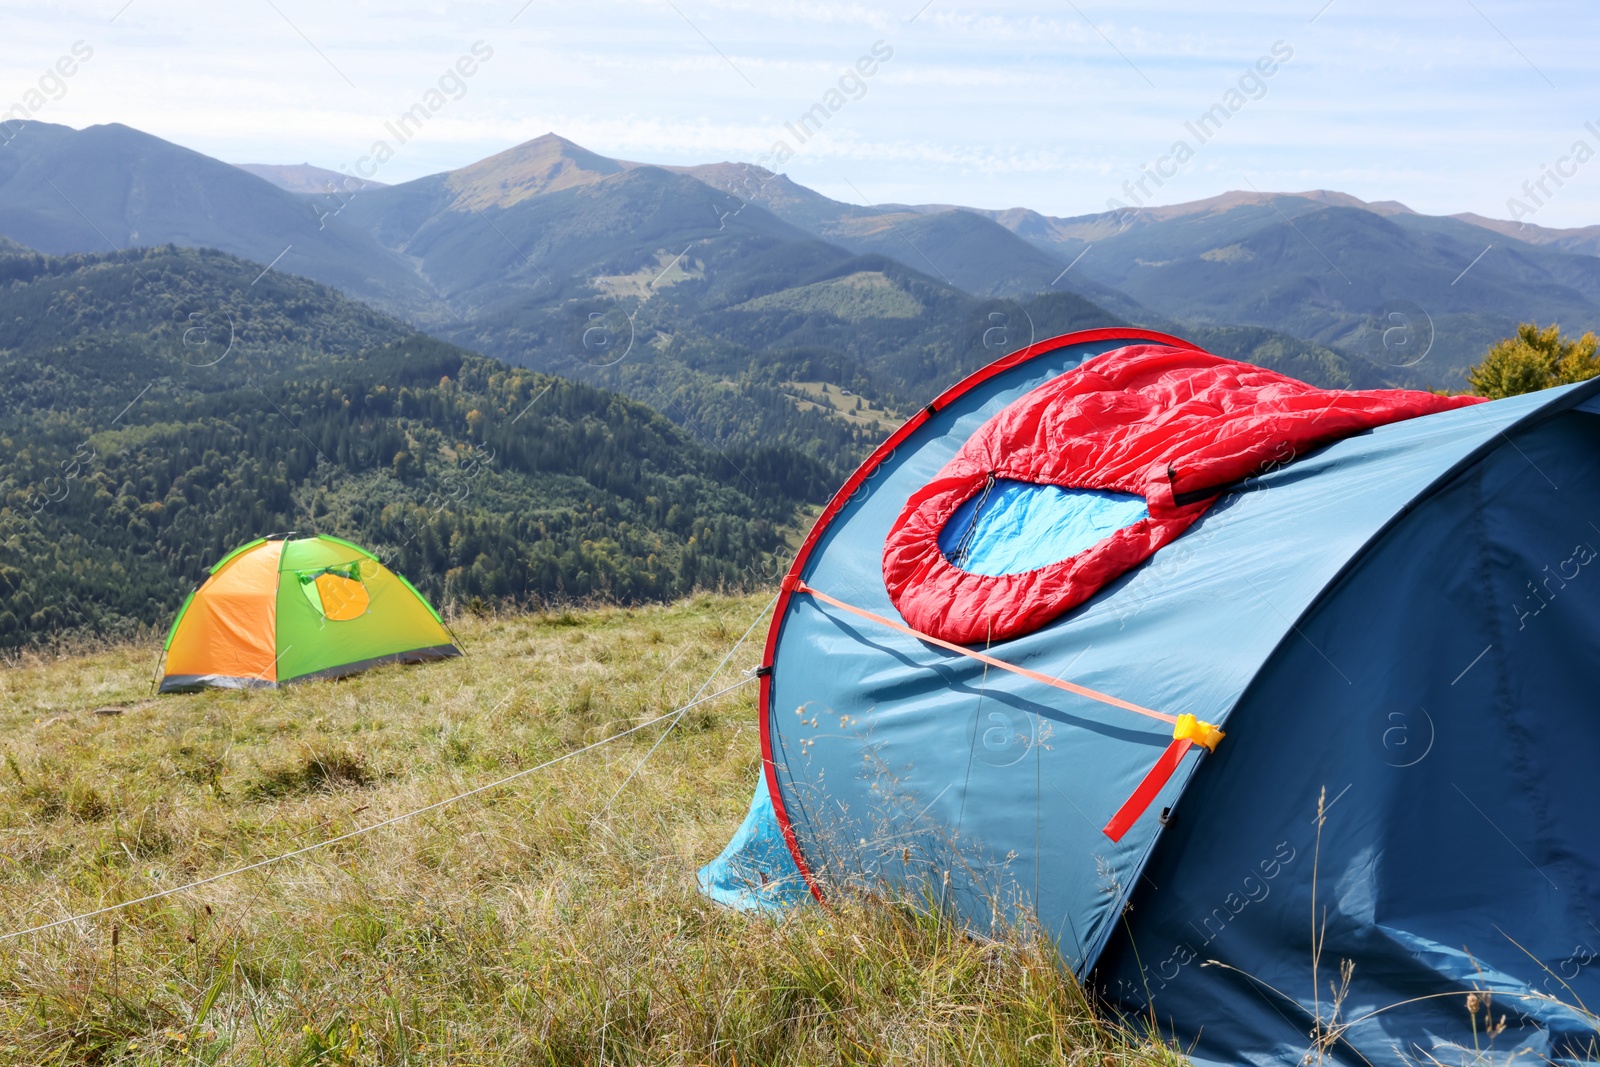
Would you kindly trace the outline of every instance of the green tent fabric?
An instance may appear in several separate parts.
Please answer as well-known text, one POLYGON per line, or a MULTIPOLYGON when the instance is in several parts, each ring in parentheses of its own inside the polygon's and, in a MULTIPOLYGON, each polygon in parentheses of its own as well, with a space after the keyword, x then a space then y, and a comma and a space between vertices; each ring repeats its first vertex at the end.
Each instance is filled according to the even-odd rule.
POLYGON ((184 603, 168 637, 161 693, 209 688, 258 688, 323 677, 338 677, 389 662, 423 662, 462 654, 441 617, 410 584, 361 547, 328 535, 298 536, 291 534, 260 539, 235 550, 217 564, 204 584, 184 603))

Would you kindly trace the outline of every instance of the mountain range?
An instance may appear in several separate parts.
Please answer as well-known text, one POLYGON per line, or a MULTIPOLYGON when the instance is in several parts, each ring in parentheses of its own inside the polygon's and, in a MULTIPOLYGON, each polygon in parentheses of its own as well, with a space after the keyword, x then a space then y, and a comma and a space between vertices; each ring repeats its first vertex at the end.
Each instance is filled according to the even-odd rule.
POLYGON ((984 210, 946 205, 881 205, 865 208, 829 200, 782 177, 721 166, 690 169, 715 185, 737 180, 776 215, 850 248, 881 251, 973 290, 1009 296, 1067 286, 1136 323, 1181 329, 1186 324, 1248 324, 1281 331, 1394 370, 1407 369, 1420 384, 1457 388, 1491 342, 1512 332, 1519 321, 1559 322, 1580 332, 1600 323, 1600 227, 1560 230, 1487 219, 1476 215, 1426 216, 1393 201, 1368 202, 1337 192, 1271 193, 1233 192, 1192 203, 1060 218, 1023 209, 984 210))
POLYGON ((27 121, 0 152, 0 579, 0 646, 64 628, 109 633, 162 620, 206 564, 233 544, 273 529, 309 526, 372 544, 433 597, 457 601, 658 597, 770 577, 807 513, 899 419, 963 374, 1030 342, 1070 330, 1132 323, 1180 333, 1217 354, 1255 362, 1325 387, 1452 386, 1488 343, 1529 318, 1585 330, 1600 282, 1600 228, 1557 231, 1465 216, 1435 217, 1335 193, 1231 194, 1194 204, 1066 218, 947 205, 848 205, 749 164, 662 167, 606 157, 549 134, 460 169, 386 187, 304 164, 234 166, 119 124, 78 129, 27 121))
POLYGON ((1231 193, 1190 204, 1061 218, 1022 209, 987 210, 947 205, 844 204, 748 163, 661 167, 599 155, 551 133, 457 170, 385 187, 305 165, 236 167, 118 124, 77 130, 32 121, 0 156, 0 234, 47 253, 85 252, 164 244, 214 248, 333 286, 435 335, 512 362, 623 389, 720 445, 772 437, 848 451, 851 427, 812 420, 788 383, 829 364, 888 413, 922 402, 954 374, 997 354, 972 338, 1019 338, 1043 328, 1025 306, 1047 294, 1076 296, 1075 321, 1128 322, 1184 332, 1200 327, 1254 327, 1353 380, 1454 387, 1489 343, 1528 319, 1587 329, 1600 284, 1600 227, 1563 231, 1464 216, 1424 216, 1392 201, 1367 203, 1340 193, 1231 193))

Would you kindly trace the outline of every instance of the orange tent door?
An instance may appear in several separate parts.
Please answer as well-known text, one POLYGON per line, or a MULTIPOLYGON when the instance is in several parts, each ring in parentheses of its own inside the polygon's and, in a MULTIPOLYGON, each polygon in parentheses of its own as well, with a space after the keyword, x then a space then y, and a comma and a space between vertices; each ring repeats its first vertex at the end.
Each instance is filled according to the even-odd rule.
POLYGON ((180 677, 216 683, 228 679, 245 686, 253 682, 276 682, 276 614, 282 541, 267 541, 234 557, 200 587, 182 618, 168 650, 165 674, 170 678, 180 677))

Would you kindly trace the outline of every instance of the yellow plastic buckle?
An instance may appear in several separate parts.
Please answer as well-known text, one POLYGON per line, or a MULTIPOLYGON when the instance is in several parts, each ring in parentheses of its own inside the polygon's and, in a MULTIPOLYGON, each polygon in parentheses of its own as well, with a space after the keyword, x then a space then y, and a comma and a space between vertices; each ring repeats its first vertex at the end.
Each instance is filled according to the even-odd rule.
POLYGON ((1223 731, 1211 724, 1199 720, 1193 714, 1180 714, 1173 730, 1173 739, 1178 740, 1186 740, 1205 747, 1208 751, 1215 751, 1216 746, 1225 735, 1223 731))

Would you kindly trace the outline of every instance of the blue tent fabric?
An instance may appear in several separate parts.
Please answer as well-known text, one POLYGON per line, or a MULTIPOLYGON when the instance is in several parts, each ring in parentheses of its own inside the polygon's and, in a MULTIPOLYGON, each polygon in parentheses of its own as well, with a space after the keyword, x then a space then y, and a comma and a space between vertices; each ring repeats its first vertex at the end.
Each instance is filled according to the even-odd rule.
MULTIPOLYGON (((1600 1005, 1600 837, 1590 815, 1600 724, 1592 681, 1600 656, 1600 421, 1595 382, 1394 423, 1305 455, 1232 491, 1181 537, 1060 620, 987 650, 1009 662, 1172 714, 1191 713, 1228 731, 1215 755, 1189 755, 1144 817, 1117 843, 1100 831, 1172 738, 1166 727, 960 657, 797 593, 781 602, 764 725, 781 803, 808 869, 826 890, 902 888, 929 897, 979 934, 1012 922, 1033 923, 1058 945, 1064 964, 1116 1007, 1158 1024, 1204 1063, 1300 1063, 1317 1013, 1336 1032, 1324 1055, 1330 1063, 1456 1062, 1463 1048, 1498 1063, 1520 1049, 1566 1063, 1600 1033, 1556 999, 1600 1005), (1465 1007, 1471 989, 1490 991, 1508 1026, 1490 1048, 1465 1007), (1350 986, 1333 1016, 1327 987, 1352 960, 1350 986), (1313 977, 1313 894, 1328 935, 1313 977)), ((893 620, 880 566, 884 537, 901 509, 982 423, 1010 401, 1095 355, 1149 335, 1066 339, 967 388, 884 456, 820 534, 797 574, 807 585, 893 620)))
POLYGON ((740 911, 777 914, 805 902, 810 895, 783 837, 763 774, 759 780, 749 811, 720 855, 697 872, 700 892, 719 903, 740 911))
POLYGON ((966 571, 986 575, 1003 575, 1037 569, 1068 558, 1088 548, 1105 537, 1148 516, 1145 501, 1138 495, 1100 490, 1070 489, 998 478, 988 492, 962 503, 941 531, 938 545, 947 558, 966 571))
MULTIPOLYGON (((1397 1048, 1396 1062, 1458 1062, 1473 1047, 1464 1006, 1466 992, 1488 989, 1509 1023, 1489 1063, 1519 1052, 1536 1062, 1593 1060, 1596 1021, 1555 1002, 1600 1004, 1600 835, 1593 818, 1594 766, 1600 751, 1600 706, 1591 683, 1600 652, 1600 415, 1572 412, 1513 437, 1404 516, 1299 623, 1297 635, 1268 663, 1230 716, 1230 740, 1189 791, 1154 860, 1132 899, 1140 922, 1128 925, 1102 958, 1099 978, 1130 1008, 1189 1019, 1206 1058, 1236 1064, 1253 1034, 1283 1031, 1282 1014, 1309 1030, 1312 1018, 1310 862, 1319 863, 1318 893, 1328 915, 1321 971, 1326 979, 1347 958, 1355 965, 1340 1020, 1354 1023, 1333 1060, 1360 1062, 1353 1052, 1397 1048), (1282 874, 1269 881, 1258 867, 1263 859, 1279 860, 1282 874), (1314 812, 1325 789, 1320 846, 1314 812), (1423 995, 1437 999, 1401 1008, 1387 1007, 1423 995), (1215 958, 1237 970, 1197 965, 1215 958)), ((1244 1062, 1282 1063, 1306 1051, 1298 1035, 1244 1062)), ((1320 1013, 1332 1022, 1324 983, 1320 1013)))

